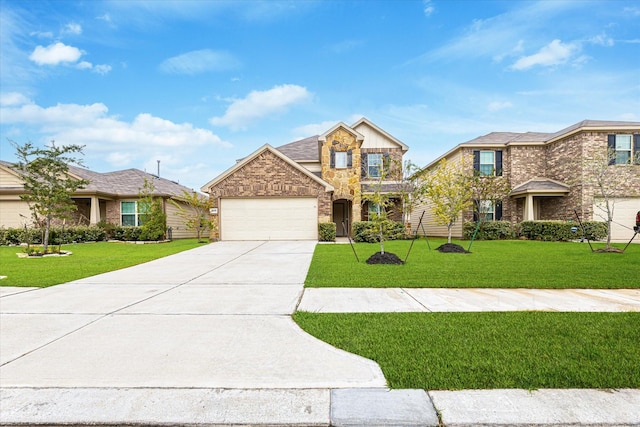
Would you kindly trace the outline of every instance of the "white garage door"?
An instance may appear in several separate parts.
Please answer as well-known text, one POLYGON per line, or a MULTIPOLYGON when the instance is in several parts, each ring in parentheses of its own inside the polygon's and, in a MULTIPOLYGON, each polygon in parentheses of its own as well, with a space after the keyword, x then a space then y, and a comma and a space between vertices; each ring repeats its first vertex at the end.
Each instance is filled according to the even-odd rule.
MULTIPOLYGON (((634 232, 633 229, 637 212, 640 211, 640 198, 621 198, 615 200, 614 207, 614 217, 612 225, 612 239, 619 241, 628 241, 632 237, 634 232)), ((594 220, 602 221, 606 221, 606 210, 596 204, 594 207, 594 220)))
POLYGON ((318 217, 317 198, 235 198, 233 199, 221 199, 220 211, 221 226, 220 235, 222 240, 317 240, 318 236, 317 229, 318 217))

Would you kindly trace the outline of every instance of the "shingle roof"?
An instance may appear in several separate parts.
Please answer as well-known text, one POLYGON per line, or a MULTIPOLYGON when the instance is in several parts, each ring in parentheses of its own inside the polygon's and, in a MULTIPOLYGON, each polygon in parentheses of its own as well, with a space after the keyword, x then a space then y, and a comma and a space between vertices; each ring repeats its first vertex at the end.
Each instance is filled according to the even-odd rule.
POLYGON ((569 190, 569 185, 557 181, 542 177, 537 177, 519 185, 514 188, 511 193, 513 195, 538 192, 543 193, 567 193, 569 190))
POLYGON ((296 141, 277 147, 277 150, 291 159, 297 161, 320 161, 319 156, 319 147, 318 134, 304 139, 296 141))
MULTIPOLYGON (((153 181, 154 189, 153 194, 160 196, 181 196, 184 191, 192 192, 193 190, 170 180, 152 175, 137 169, 132 169, 103 173, 92 171, 88 169, 69 165, 69 172, 90 182, 84 188, 77 191, 76 194, 91 193, 100 193, 120 197, 138 196, 141 188, 143 187, 145 178, 149 181, 153 181)), ((0 160, 0 165, 7 167, 12 167, 11 163, 0 160)))

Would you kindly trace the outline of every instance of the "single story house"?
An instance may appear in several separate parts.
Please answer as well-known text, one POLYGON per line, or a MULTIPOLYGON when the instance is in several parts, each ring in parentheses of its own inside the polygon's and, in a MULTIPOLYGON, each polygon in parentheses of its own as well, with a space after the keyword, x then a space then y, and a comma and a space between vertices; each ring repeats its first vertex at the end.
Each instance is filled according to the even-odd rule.
MULTIPOLYGON (((75 192, 72 196, 77 208, 71 221, 66 224, 73 225, 94 225, 101 221, 116 225, 131 226, 139 225, 138 199, 145 180, 153 182, 154 188, 154 196, 162 198, 164 211, 167 215, 167 226, 172 228, 172 238, 188 238, 195 237, 195 232, 187 229, 184 224, 184 219, 178 215, 179 210, 170 199, 187 209, 181 198, 183 191, 191 192, 194 191, 173 181, 150 174, 137 169, 130 169, 104 173, 100 173, 74 166, 69 166, 69 174, 75 178, 88 180, 89 184, 75 192)), ((27 203, 19 197, 24 191, 20 177, 11 167, 11 163, 0 160, 0 227, 6 228, 32 226, 32 215, 27 203)))
POLYGON ((213 199, 213 216, 218 225, 214 238, 225 240, 298 240, 318 238, 318 222, 336 222, 338 236, 350 235, 353 222, 367 220, 370 212, 378 207, 363 201, 363 194, 373 191, 373 185, 383 186, 391 192, 394 182, 384 180, 383 168, 389 164, 401 165, 403 156, 408 149, 406 145, 364 117, 350 126, 341 122, 336 124, 320 135, 316 135, 275 148, 269 145, 264 145, 203 186, 201 190, 213 199))
MULTIPOLYGON (((605 220, 606 215, 600 207, 597 190, 589 182, 592 173, 586 165, 586 160, 598 152, 604 153, 608 150, 613 154, 606 172, 620 177, 620 184, 616 190, 612 238, 616 240, 628 240, 633 234, 635 215, 640 209, 640 122, 585 120, 554 133, 530 132, 523 133, 505 132, 493 132, 458 145, 434 160, 422 169, 427 172, 435 167, 442 158, 455 162, 466 156, 473 159, 468 169, 468 174, 498 175, 507 181, 511 191, 508 197, 488 209, 488 218, 494 220, 505 220, 516 223, 526 220, 576 220, 575 210, 582 220, 605 220)), ((425 203, 412 213, 412 227, 416 227, 421 213, 425 212, 424 226, 428 235, 446 236, 446 228, 435 223, 429 204, 425 203)), ((469 210, 454 227, 452 235, 461 238, 463 222, 473 220, 473 212, 469 210)))

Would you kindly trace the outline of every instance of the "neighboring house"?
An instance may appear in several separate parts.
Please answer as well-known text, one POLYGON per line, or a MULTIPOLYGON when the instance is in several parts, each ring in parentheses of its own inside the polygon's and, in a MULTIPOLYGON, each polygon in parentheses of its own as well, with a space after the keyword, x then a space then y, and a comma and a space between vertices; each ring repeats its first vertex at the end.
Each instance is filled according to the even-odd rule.
MULTIPOLYGON (((145 180, 152 181, 154 186, 154 196, 163 198, 163 207, 167 217, 167 226, 172 228, 172 238, 195 237, 195 232, 186 229, 183 219, 177 213, 179 209, 169 200, 171 199, 179 203, 183 191, 194 191, 172 181, 152 175, 136 169, 130 169, 105 173, 100 173, 69 165, 69 174, 76 178, 81 178, 90 182, 85 188, 77 190, 72 196, 77 208, 72 219, 66 224, 75 225, 94 225, 101 221, 117 225, 128 226, 139 225, 138 199, 145 180)), ((0 161, 0 226, 5 228, 31 226, 33 222, 32 215, 26 202, 19 198, 24 190, 18 174, 11 168, 11 163, 0 161)))
MULTIPOLYGON (((458 162, 464 156, 470 159, 469 173, 475 172, 484 175, 496 174, 506 180, 513 191, 500 203, 492 204, 480 201, 486 209, 486 218, 494 220, 505 220, 516 223, 526 220, 576 220, 574 209, 579 215, 581 220, 605 220, 606 216, 596 204, 597 194, 593 187, 586 184, 585 176, 588 172, 584 166, 585 161, 592 153, 609 149, 616 153, 616 159, 612 161, 607 172, 624 178, 616 196, 612 237, 617 240, 628 240, 633 234, 634 216, 640 209, 640 122, 595 121, 586 120, 555 133, 528 133, 494 132, 460 144, 436 159, 422 169, 427 171, 435 167, 442 158, 458 162)), ((412 227, 416 228, 420 215, 425 211, 425 229, 428 235, 446 236, 446 226, 437 226, 427 203, 415 209, 412 216, 412 227)), ((463 222, 473 220, 473 211, 467 211, 454 227, 453 235, 461 238, 463 222)))
MULTIPOLYGON (((409 149, 406 145, 363 117, 351 126, 340 122, 324 133, 275 148, 269 145, 263 146, 203 186, 201 190, 214 199, 214 220, 218 222, 218 235, 212 236, 224 240, 297 240, 318 238, 318 222, 336 222, 338 237, 350 233, 353 221, 368 220, 370 210, 376 210, 375 206, 363 202, 362 196, 373 190, 372 185, 379 181, 384 165, 401 163, 404 153, 409 149)), ((383 191, 392 189, 393 182, 383 182, 383 191)))

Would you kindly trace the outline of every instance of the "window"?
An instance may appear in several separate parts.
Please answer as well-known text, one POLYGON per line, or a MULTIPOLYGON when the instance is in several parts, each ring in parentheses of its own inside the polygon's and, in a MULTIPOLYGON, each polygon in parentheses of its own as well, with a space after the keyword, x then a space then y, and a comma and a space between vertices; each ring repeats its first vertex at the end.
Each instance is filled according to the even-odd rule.
POLYGON ((142 225, 143 221, 143 214, 145 213, 140 211, 141 205, 139 205, 137 201, 121 201, 121 226, 138 226, 142 225))
POLYGON ((381 209, 379 205, 375 203, 371 202, 368 202, 368 219, 369 221, 373 220, 375 214, 376 215, 380 215, 381 211, 381 209))
POLYGON ((347 168, 347 153, 345 152, 336 152, 335 155, 335 168, 347 168))
POLYGON ((495 203, 490 200, 476 200, 475 203, 474 221, 478 221, 479 217, 483 222, 488 221, 498 221, 502 219, 502 201, 496 201, 495 203))
POLYGON ((378 178, 381 176, 383 168, 383 155, 378 153, 379 154, 367 154, 367 176, 373 178, 378 178))
POLYGON ((474 169, 480 176, 502 176, 502 150, 482 150, 484 151, 477 150, 473 152, 473 161, 474 169))
POLYGON ((610 165, 640 164, 640 134, 610 134, 608 137, 608 149, 611 156, 609 162, 610 165))
POLYGON ((331 149, 330 156, 330 167, 333 168, 343 169, 352 167, 352 150, 344 151, 336 151, 333 149, 331 149))

